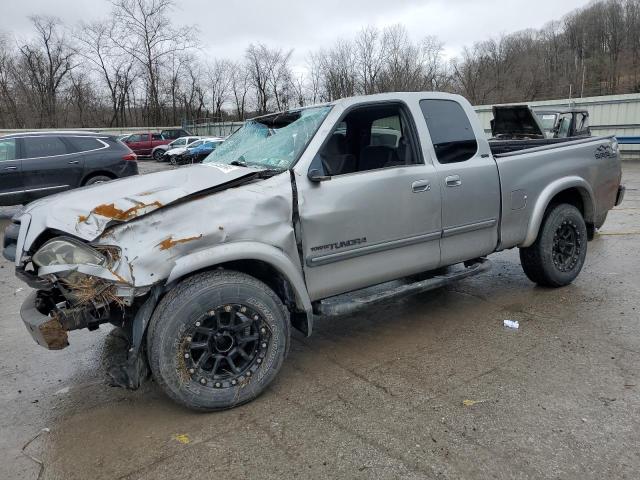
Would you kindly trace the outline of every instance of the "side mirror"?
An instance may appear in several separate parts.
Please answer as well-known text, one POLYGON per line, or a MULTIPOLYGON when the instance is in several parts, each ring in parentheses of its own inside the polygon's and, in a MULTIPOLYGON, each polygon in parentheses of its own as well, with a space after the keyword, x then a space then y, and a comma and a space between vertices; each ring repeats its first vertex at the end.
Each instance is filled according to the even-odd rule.
POLYGON ((331 176, 327 176, 322 174, 319 169, 310 169, 308 172, 308 179, 313 182, 317 183, 331 179, 331 176))

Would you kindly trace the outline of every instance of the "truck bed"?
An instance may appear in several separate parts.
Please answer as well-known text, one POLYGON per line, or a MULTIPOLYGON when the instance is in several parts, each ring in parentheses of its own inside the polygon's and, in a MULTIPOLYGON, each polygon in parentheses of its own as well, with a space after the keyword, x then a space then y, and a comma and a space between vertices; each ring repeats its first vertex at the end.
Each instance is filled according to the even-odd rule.
POLYGON ((494 155, 498 155, 522 150, 540 147, 579 140, 583 140, 591 137, 572 137, 570 138, 536 139, 513 140, 513 139, 508 140, 490 139, 489 143, 491 151, 494 155))

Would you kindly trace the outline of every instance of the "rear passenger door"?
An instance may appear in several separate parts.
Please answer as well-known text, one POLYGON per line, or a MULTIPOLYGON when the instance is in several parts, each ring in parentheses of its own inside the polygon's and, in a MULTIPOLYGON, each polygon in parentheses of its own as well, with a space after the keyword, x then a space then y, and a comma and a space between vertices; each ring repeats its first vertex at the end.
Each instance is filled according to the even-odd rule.
POLYGON ((428 128, 435 152, 438 184, 442 200, 442 229, 441 252, 443 265, 448 265, 486 255, 494 251, 498 242, 498 230, 500 214, 500 186, 497 166, 490 152, 487 142, 478 142, 476 135, 483 133, 474 131, 467 113, 460 103, 453 100, 430 99, 419 102, 428 128))
POLYGON ((43 136, 30 136, 22 138, 22 169, 25 195, 27 202, 41 197, 80 186, 84 168, 84 162, 81 155, 77 154, 76 149, 69 140, 61 136, 41 135, 43 136))
POLYGON ((21 167, 22 162, 19 158, 17 146, 17 142, 15 138, 9 138, 7 139, 0 139, 0 205, 4 206, 17 204, 23 202, 23 187, 21 167))

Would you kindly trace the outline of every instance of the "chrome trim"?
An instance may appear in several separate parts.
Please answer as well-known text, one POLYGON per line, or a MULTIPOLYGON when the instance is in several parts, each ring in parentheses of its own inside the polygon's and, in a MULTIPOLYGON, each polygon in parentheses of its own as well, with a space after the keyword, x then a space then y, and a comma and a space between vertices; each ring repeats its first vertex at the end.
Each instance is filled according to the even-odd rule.
POLYGON ((0 192, 0 196, 8 195, 12 195, 19 194, 25 192, 22 190, 14 190, 16 191, 4 192, 0 192))
POLYGON ((309 267, 323 265, 370 254, 377 253, 393 249, 430 241, 440 239, 443 232, 438 231, 386 242, 382 242, 346 251, 311 258, 307 258, 306 263, 309 267))
POLYGON ((45 190, 58 189, 69 187, 69 185, 59 185, 57 186, 45 187, 29 189, 22 190, 22 192, 26 193, 29 192, 45 190))
POLYGON ((326 255, 306 259, 306 264, 310 267, 323 265, 349 259, 393 249, 453 236, 492 227, 497 225, 497 219, 490 219, 479 222, 448 228, 438 232, 434 232, 396 240, 374 244, 342 252, 333 253, 326 255))
POLYGON ((442 238, 445 238, 461 234, 483 229, 492 227, 497 224, 497 219, 490 219, 479 222, 475 222, 470 224, 457 226, 448 228, 443 230, 442 238))

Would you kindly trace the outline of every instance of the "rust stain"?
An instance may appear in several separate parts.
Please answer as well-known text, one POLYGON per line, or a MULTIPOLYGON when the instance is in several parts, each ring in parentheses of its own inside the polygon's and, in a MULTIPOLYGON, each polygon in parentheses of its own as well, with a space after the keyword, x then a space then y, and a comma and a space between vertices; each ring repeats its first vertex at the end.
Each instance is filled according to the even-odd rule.
POLYGON ((120 282, 129 285, 131 285, 130 282, 129 282, 116 272, 112 270, 109 270, 120 282))
MULTIPOLYGON (((151 207, 155 207, 154 210, 163 206, 159 201, 157 201, 147 204, 141 203, 128 209, 124 210, 117 208, 114 203, 108 204, 103 204, 99 205, 92 210, 91 213, 116 220, 128 220, 137 216, 139 211, 151 207)), ((82 219, 86 220, 87 216, 80 216, 78 220, 82 219)))
POLYGON ((202 233, 201 235, 189 237, 174 240, 171 235, 166 239, 159 243, 157 246, 159 246, 161 250, 166 250, 178 244, 186 243, 203 237, 202 233))
POLYGON ((88 220, 88 216, 83 215, 79 215, 78 218, 78 223, 82 223, 87 221, 88 220))

